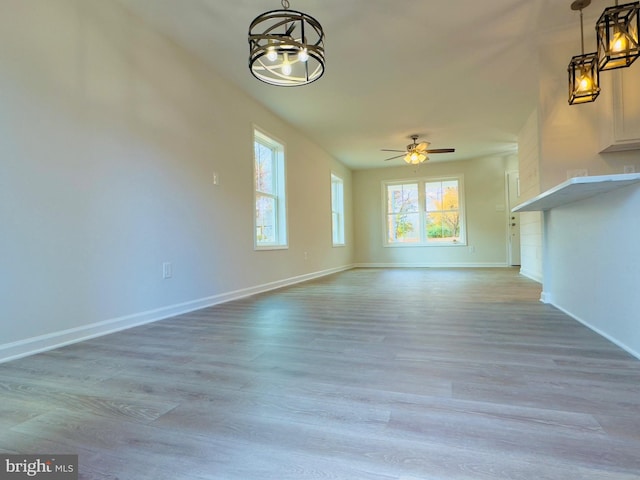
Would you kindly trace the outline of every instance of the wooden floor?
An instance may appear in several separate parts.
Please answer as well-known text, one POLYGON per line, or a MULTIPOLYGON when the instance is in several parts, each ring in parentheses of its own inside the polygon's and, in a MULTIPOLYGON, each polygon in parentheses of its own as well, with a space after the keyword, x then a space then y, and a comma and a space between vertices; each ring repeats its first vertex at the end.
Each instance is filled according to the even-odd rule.
POLYGON ((640 362, 552 307, 539 303, 540 286, 510 269, 414 269, 392 270, 360 269, 223 305, 0 365, 0 451, 6 453, 79 454, 81 479, 273 480, 454 480, 511 479, 526 480, 640 480, 640 362))

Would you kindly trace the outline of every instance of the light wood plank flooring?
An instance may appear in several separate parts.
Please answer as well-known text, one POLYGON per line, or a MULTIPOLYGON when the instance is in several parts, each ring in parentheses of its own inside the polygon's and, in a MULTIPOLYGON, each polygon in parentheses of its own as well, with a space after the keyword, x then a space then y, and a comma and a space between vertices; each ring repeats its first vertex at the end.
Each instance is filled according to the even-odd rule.
POLYGON ((281 290, 222 305, 0 365, 0 451, 7 453, 79 453, 81 479, 254 480, 344 479, 349 480, 546 480, 638 480, 640 476, 640 362, 557 310, 538 301, 541 286, 518 275, 515 269, 357 269, 281 290))

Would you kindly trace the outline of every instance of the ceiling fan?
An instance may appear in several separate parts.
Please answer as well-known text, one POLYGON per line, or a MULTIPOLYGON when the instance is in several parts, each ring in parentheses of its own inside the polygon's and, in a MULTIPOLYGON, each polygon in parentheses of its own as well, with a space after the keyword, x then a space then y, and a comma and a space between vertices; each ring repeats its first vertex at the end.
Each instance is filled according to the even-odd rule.
POLYGON ((402 154, 391 157, 384 160, 387 161, 402 157, 404 157, 405 162, 409 164, 419 164, 428 160, 428 154, 443 153, 450 153, 455 152, 455 148, 433 149, 429 149, 430 142, 422 142, 418 144, 417 141, 420 135, 415 134, 408 137, 413 140, 413 143, 406 146, 406 150, 381 149, 381 151, 392 152, 403 152, 402 154))

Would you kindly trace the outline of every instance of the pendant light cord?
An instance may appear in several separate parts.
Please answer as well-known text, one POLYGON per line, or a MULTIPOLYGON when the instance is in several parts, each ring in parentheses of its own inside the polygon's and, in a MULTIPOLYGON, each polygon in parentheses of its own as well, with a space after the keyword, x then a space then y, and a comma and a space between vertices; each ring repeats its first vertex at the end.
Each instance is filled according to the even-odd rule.
POLYGON ((582 55, 584 55, 584 41, 583 22, 583 12, 581 8, 580 10, 580 14, 581 32, 581 43, 582 55))

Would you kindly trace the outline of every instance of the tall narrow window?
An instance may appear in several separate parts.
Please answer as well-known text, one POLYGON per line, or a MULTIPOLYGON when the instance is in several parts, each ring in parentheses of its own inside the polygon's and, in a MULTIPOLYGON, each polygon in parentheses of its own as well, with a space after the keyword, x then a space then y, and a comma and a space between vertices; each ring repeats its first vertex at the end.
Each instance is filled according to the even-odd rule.
POLYGON ((384 182, 386 238, 385 245, 389 246, 404 245, 422 245, 426 246, 441 245, 457 245, 466 244, 465 231, 464 227, 462 177, 441 178, 430 178, 414 180, 407 182, 384 182))
POLYGON ((344 219, 344 184, 342 178, 341 178, 333 174, 331 176, 331 196, 332 218, 332 228, 333 246, 341 246, 345 244, 344 219))
POLYGON ((254 130, 254 176, 255 198, 255 221, 254 238, 255 247, 259 249, 284 248, 287 246, 285 177, 285 169, 284 146, 258 130, 254 130))

